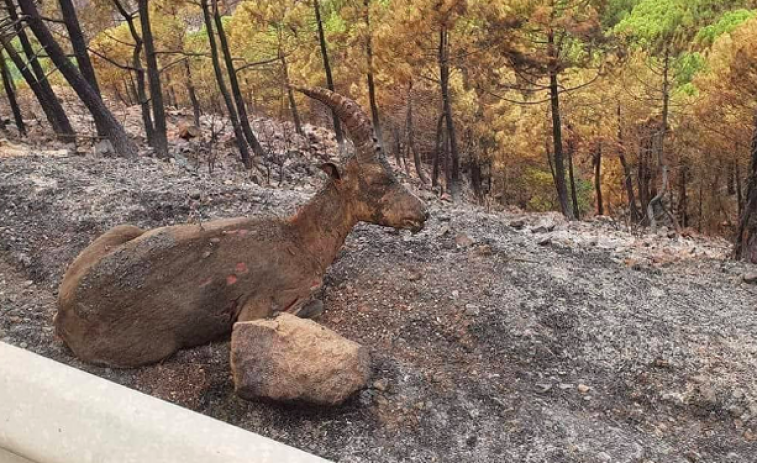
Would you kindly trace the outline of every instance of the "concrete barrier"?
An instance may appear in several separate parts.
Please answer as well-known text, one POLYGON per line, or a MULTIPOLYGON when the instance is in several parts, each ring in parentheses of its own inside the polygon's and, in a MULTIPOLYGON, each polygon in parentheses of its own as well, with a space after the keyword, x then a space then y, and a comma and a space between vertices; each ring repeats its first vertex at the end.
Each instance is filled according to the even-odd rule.
POLYGON ((132 390, 95 376, 0 342, 0 463, 170 463, 325 463, 325 460, 269 439, 132 390))

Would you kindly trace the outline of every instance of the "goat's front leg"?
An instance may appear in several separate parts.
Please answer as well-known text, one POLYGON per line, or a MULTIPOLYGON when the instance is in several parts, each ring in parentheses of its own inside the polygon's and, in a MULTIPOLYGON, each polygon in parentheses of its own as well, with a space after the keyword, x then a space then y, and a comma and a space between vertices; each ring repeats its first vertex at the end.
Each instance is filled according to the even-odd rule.
POLYGON ((241 322, 249 321, 266 318, 279 312, 286 312, 301 318, 311 319, 320 316, 324 310, 324 305, 322 301, 309 294, 298 297, 295 295, 289 295, 283 298, 281 302, 257 298, 251 298, 244 303, 236 321, 241 322))

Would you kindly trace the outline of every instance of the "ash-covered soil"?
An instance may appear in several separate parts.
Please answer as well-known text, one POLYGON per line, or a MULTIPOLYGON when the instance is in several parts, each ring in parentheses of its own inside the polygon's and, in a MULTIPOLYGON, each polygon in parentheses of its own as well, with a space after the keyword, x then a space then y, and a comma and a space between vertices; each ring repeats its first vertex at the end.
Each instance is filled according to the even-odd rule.
POLYGON ((158 365, 132 370, 116 370, 81 364, 55 336, 52 327, 57 286, 67 265, 91 240, 110 227, 125 222, 145 227, 254 214, 289 214, 313 192, 309 188, 269 189, 254 185, 244 172, 222 166, 211 176, 190 166, 143 158, 134 161, 61 156, 0 157, 0 339, 127 386, 336 461, 347 462, 656 462, 757 462, 757 288, 742 281, 753 268, 725 260, 729 245, 723 241, 660 235, 636 235, 607 220, 567 225, 551 215, 494 212, 436 201, 428 191, 432 215, 424 232, 414 235, 363 225, 354 231, 329 274, 322 294, 327 309, 319 322, 372 349, 373 385, 337 409, 245 402, 234 395, 229 370, 227 340, 182 352, 158 365))

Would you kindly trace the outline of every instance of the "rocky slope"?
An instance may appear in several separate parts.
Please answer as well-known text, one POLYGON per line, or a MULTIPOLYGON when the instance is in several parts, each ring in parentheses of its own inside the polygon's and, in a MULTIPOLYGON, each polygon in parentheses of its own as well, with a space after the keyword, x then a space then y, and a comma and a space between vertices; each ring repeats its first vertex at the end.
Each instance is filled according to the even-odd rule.
POLYGON ((189 162, 107 159, 23 151, 0 158, 0 339, 233 424, 341 462, 656 462, 757 462, 757 288, 742 281, 751 268, 725 260, 729 245, 719 240, 636 234, 609 220, 567 224, 552 215, 495 212, 437 201, 426 191, 433 215, 423 233, 412 235, 370 226, 357 227, 330 272, 322 296, 327 308, 320 322, 372 350, 374 382, 341 408, 326 409, 248 402, 235 397, 230 377, 228 341, 184 351, 158 365, 132 370, 113 370, 81 364, 55 336, 51 327, 57 285, 68 263, 98 234, 121 222, 146 227, 251 214, 289 214, 310 195, 319 181, 308 164, 283 190, 256 186, 245 172, 223 165, 211 174, 189 162))

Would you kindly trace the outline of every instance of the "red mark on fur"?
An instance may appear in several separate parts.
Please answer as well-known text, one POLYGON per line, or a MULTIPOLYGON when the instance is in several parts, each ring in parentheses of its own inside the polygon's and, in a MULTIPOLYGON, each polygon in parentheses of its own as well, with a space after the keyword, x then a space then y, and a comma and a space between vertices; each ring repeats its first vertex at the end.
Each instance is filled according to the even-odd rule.
POLYGON ((240 231, 238 230, 228 230, 224 232, 224 234, 233 235, 238 233, 240 231))
POLYGON ((207 286, 212 283, 213 279, 212 278, 208 278, 202 281, 201 280, 199 287, 202 288, 206 287, 207 286))
POLYGON ((310 290, 314 290, 318 289, 321 285, 321 281, 319 280, 314 280, 311 284, 310 290))
POLYGON ((236 284, 238 280, 237 276, 232 274, 232 275, 227 276, 226 281, 226 282, 228 286, 236 284))
POLYGON ((241 263, 237 263, 235 267, 235 271, 237 275, 245 274, 249 272, 249 270, 245 262, 239 262, 241 263))
POLYGON ((244 236, 248 234, 249 232, 249 230, 245 229, 239 229, 238 232, 239 236, 244 236))

